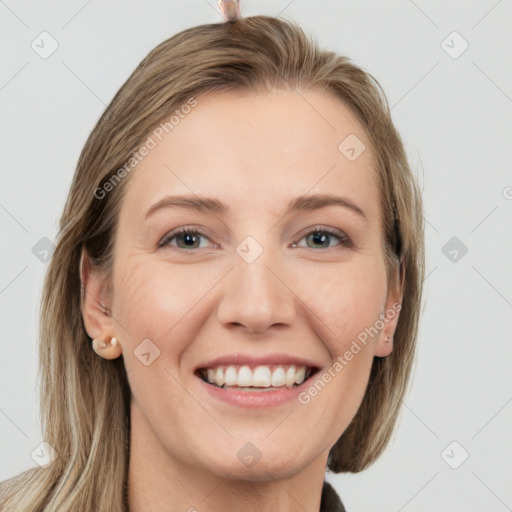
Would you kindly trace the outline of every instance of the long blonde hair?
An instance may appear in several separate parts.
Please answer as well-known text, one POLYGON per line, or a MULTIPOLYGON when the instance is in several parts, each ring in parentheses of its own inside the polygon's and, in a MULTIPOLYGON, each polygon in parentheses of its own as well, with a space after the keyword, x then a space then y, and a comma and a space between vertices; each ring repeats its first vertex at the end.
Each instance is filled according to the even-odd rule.
POLYGON ((391 355, 383 358, 375 357, 366 393, 355 417, 330 452, 328 467, 334 472, 359 472, 375 461, 388 443, 408 384, 415 350, 424 271, 424 252, 422 202, 418 187, 408 164, 402 142, 392 122, 384 93, 376 80, 345 57, 319 48, 295 23, 265 16, 252 16, 230 23, 208 24, 187 29, 161 43, 146 56, 119 90, 93 129, 81 153, 60 223, 56 246, 45 277, 42 299, 39 346, 41 423, 44 440, 56 450, 58 456, 49 466, 32 468, 3 483, 0 504, 2 512, 16 511, 127 511, 127 475, 130 435, 130 391, 122 358, 107 361, 94 353, 83 323, 81 304, 83 293, 79 271, 80 257, 83 248, 108 280, 112 274, 112 250, 119 210, 129 175, 119 181, 105 197, 98 198, 98 192, 126 163, 155 127, 190 100, 210 91, 231 91, 294 88, 322 90, 333 94, 352 109, 370 138, 377 165, 381 198, 388 274, 390 280, 398 264, 403 285, 403 299, 391 355))

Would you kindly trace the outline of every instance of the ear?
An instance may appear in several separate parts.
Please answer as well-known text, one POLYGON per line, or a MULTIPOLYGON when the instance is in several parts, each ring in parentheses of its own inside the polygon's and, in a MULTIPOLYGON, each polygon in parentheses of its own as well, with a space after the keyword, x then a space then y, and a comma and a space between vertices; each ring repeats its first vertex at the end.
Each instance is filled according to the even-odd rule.
POLYGON ((403 268, 397 265, 394 275, 391 280, 391 286, 388 290, 387 296, 380 320, 384 324, 378 336, 375 348, 374 356, 385 357, 389 355, 393 349, 393 340, 402 304, 403 294, 403 268))
POLYGON ((88 335, 93 339, 102 336, 107 336, 114 332, 112 323, 112 319, 109 313, 110 309, 109 298, 107 295, 107 284, 103 275, 102 277, 98 270, 90 261, 85 248, 82 249, 79 267, 80 271, 81 289, 81 307, 85 328, 88 335))

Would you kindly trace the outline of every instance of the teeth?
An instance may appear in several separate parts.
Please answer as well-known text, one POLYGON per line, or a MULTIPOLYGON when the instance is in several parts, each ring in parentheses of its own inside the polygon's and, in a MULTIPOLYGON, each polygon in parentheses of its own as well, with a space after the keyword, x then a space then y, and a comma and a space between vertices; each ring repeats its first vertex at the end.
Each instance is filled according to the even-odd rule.
POLYGON ((277 387, 284 386, 285 384, 285 373, 284 369, 280 366, 276 368, 272 374, 272 378, 271 383, 272 387, 277 387))
POLYGON ((270 387, 271 381, 271 372, 269 366, 258 366, 255 370, 253 374, 253 387, 270 387))
POLYGON ((237 385, 238 383, 238 376, 236 370, 234 366, 228 366, 225 372, 225 382, 226 386, 230 386, 237 385))
POLYGON ((253 376, 252 372, 248 366, 242 366, 239 371, 238 374, 238 381, 236 384, 241 387, 249 387, 253 386, 253 376))
POLYGON ((214 380, 210 381, 209 376, 207 377, 209 381, 209 382, 213 382, 217 384, 219 386, 223 386, 225 382, 224 377, 224 371, 222 367, 218 367, 215 371, 214 378, 214 380))
POLYGON ((295 381, 297 384, 301 384, 305 379, 306 368, 304 367, 302 367, 296 372, 295 377, 295 381))
POLYGON ((252 369, 246 365, 239 367, 232 365, 225 367, 220 366, 215 368, 210 368, 203 370, 203 376, 207 381, 220 387, 224 386, 233 386, 243 388, 276 388, 285 386, 289 388, 302 383, 310 375, 312 370, 305 367, 297 367, 294 365, 274 365, 270 366, 262 365, 256 367, 252 369))
POLYGON ((294 386, 293 385, 295 381, 295 366, 293 365, 287 369, 285 376, 285 385, 288 387, 294 386))

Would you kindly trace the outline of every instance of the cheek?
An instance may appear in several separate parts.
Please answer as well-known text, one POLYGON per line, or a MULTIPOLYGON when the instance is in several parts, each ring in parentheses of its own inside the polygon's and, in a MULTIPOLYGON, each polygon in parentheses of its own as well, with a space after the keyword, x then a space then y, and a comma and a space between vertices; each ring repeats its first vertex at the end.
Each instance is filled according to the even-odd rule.
POLYGON ((312 308, 322 320, 325 326, 323 339, 332 356, 336 357, 348 350, 353 340, 376 323, 379 317, 380 309, 385 300, 386 294, 386 280, 385 269, 382 263, 375 258, 366 258, 366 261, 359 261, 341 268, 335 272, 330 269, 328 277, 324 276, 324 284, 318 288, 318 294, 310 294, 309 302, 312 308))
POLYGON ((114 273, 113 316, 118 325, 123 352, 124 361, 133 395, 140 404, 146 404, 145 408, 149 411, 159 411, 161 395, 157 390, 165 389, 165 394, 174 405, 173 419, 179 420, 181 407, 186 405, 186 397, 175 383, 180 377, 178 364, 197 330, 203 322, 195 316, 199 309, 193 307, 207 291, 205 283, 201 284, 196 274, 182 272, 146 255, 134 254, 124 262, 120 262, 114 273))
POLYGON ((125 265, 121 262, 114 275, 114 316, 120 325, 120 332, 124 334, 122 341, 129 344, 132 351, 145 339, 151 339, 161 351, 162 358, 175 362, 187 346, 196 329, 200 329, 204 319, 200 317, 201 307, 200 301, 206 297, 209 291, 219 279, 217 272, 203 270, 194 265, 186 270, 176 268, 160 260, 143 255, 133 255, 125 265))
POLYGON ((120 265, 114 280, 114 295, 113 302, 115 306, 113 313, 129 334, 133 342, 140 341, 141 336, 145 338, 154 336, 172 320, 168 316, 174 309, 169 284, 155 278, 152 265, 145 262, 137 262, 137 257, 127 265, 120 265))
POLYGON ((314 417, 323 418, 319 421, 336 426, 329 430, 329 441, 332 445, 348 425, 357 411, 364 396, 374 358, 372 344, 371 328, 379 318, 379 313, 386 296, 386 285, 385 266, 376 258, 367 257, 366 261, 360 260, 352 265, 348 265, 333 276, 331 271, 330 285, 322 287, 322 297, 315 298, 314 309, 330 329, 324 329, 323 341, 329 352, 332 361, 329 367, 317 375, 302 397, 303 403, 308 403, 315 408, 314 417))

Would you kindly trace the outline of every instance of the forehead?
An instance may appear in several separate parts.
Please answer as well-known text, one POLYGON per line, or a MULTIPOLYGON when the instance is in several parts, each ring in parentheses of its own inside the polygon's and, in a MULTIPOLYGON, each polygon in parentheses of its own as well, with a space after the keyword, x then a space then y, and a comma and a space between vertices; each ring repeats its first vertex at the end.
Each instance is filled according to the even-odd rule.
POLYGON ((217 92, 197 97, 197 105, 166 133, 162 129, 150 135, 156 145, 131 172, 123 207, 142 212, 167 194, 198 194, 214 196, 236 208, 251 207, 275 212, 290 199, 302 194, 339 192, 364 206, 369 217, 378 215, 378 196, 370 141, 356 117, 345 104, 330 94, 320 91, 279 90, 268 92, 217 92))

